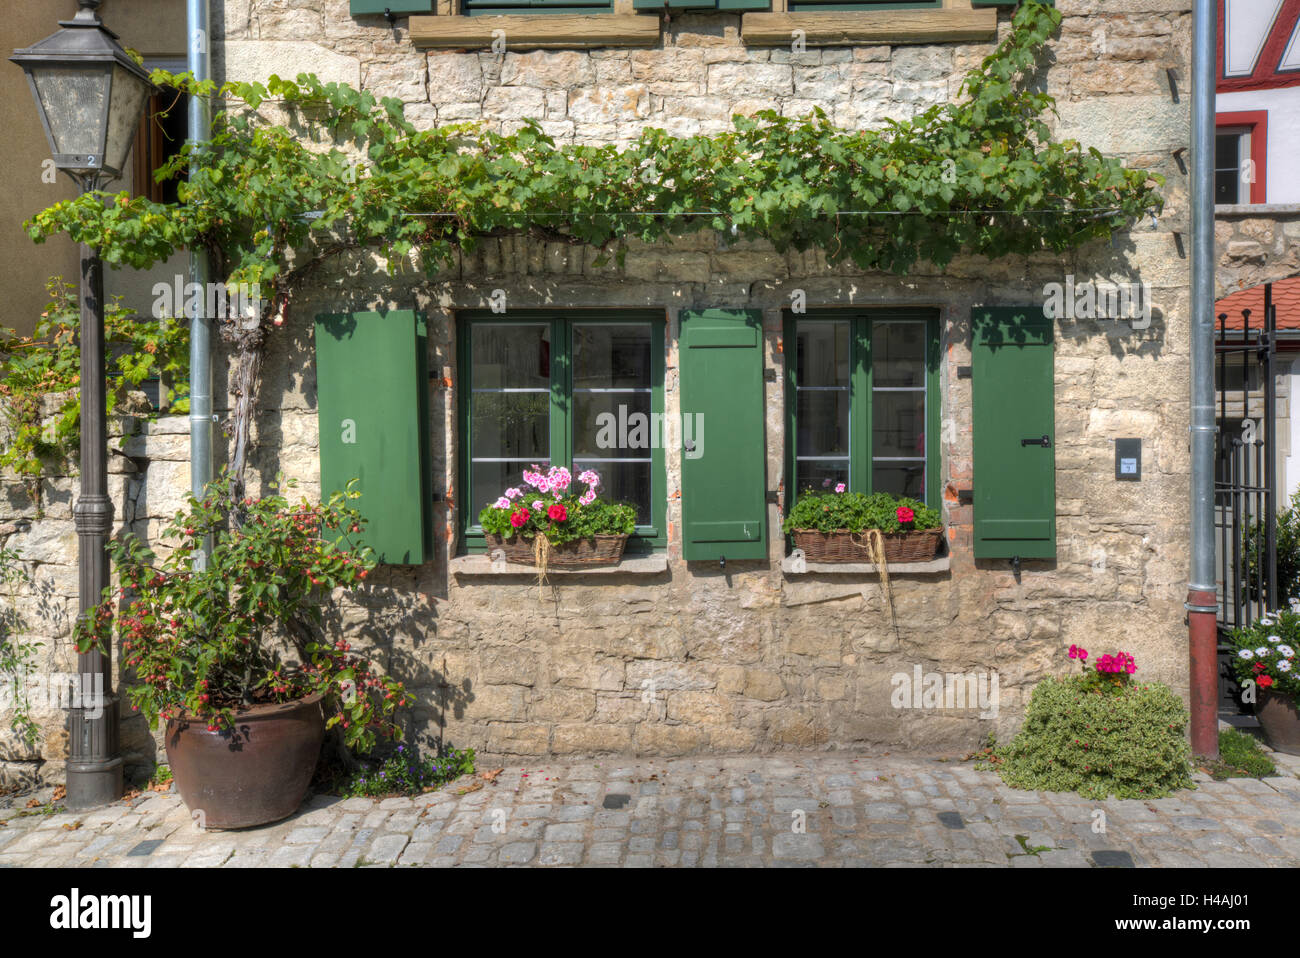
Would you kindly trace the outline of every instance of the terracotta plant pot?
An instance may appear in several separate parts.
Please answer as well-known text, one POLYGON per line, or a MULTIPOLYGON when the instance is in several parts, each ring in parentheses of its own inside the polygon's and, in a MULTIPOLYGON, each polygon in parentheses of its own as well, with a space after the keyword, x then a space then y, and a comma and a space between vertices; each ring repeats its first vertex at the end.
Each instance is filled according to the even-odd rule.
POLYGON ((1269 745, 1277 751, 1292 755, 1300 755, 1300 713, 1293 697, 1266 690, 1261 690, 1255 709, 1255 713, 1263 729, 1269 745))
POLYGON ((165 750, 174 780, 184 803, 198 818, 199 827, 224 829, 245 828, 278 821, 292 814, 304 799, 318 760, 324 733, 324 717, 319 694, 291 703, 257 706, 236 715, 234 731, 209 732, 203 722, 184 718, 167 723, 165 750))

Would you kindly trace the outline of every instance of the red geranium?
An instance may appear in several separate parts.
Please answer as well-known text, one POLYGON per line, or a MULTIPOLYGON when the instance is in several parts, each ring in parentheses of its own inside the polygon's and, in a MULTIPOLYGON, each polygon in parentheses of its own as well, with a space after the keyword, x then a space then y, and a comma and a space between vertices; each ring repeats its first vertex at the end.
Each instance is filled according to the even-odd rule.
POLYGON ((510 522, 513 527, 518 528, 522 527, 528 520, 531 514, 527 508, 522 508, 510 514, 510 522))
POLYGON ((1257 681, 1258 686, 1262 688, 1268 688, 1274 684, 1274 680, 1271 676, 1264 674, 1265 675, 1260 675, 1257 681))
POLYGON ((563 504, 557 503, 550 506, 547 513, 550 519, 559 522, 567 520, 567 512, 566 508, 563 504))
POLYGON ((913 509, 903 506, 899 506, 896 510, 896 516, 900 524, 908 524, 913 522, 915 517, 913 509))

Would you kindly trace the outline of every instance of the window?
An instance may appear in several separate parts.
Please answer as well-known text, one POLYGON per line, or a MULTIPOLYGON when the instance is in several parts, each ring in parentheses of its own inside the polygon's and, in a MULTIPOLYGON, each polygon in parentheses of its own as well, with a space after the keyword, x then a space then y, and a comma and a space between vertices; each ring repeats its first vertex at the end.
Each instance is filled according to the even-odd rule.
POLYGON ((1216 114, 1215 171, 1215 204, 1266 203, 1267 167, 1267 111, 1240 111, 1216 114))
POLYGON ((461 14, 467 15, 540 14, 553 13, 584 14, 613 12, 613 0, 461 0, 461 14))
POLYGON ((663 441, 664 320, 662 313, 577 310, 563 313, 511 312, 509 316, 478 313, 464 315, 459 326, 460 359, 462 529, 469 552, 484 548, 476 517, 483 505, 498 498, 507 487, 522 483, 522 471, 532 464, 565 466, 575 473, 591 468, 601 475, 601 496, 634 504, 637 510, 637 531, 628 551, 662 547, 666 541, 666 488, 663 441))
POLYGON ((1215 154, 1215 204, 1239 204, 1248 191, 1242 189, 1243 179, 1243 166, 1249 176, 1250 134, 1248 130, 1226 130, 1220 129, 1216 131, 1215 154))
POLYGON ((828 11, 889 10, 912 9, 938 9, 942 7, 942 0, 913 0, 909 2, 897 0, 788 0, 788 11, 792 13, 828 11))
MULTIPOLYGON (((178 186, 188 176, 184 172, 161 183, 155 181, 154 175, 157 170, 181 152, 188 135, 188 96, 170 87, 159 90, 148 98, 147 107, 140 121, 132 149, 132 185, 134 194, 162 203, 176 203, 178 186)), ((146 60, 146 68, 183 72, 187 67, 184 60, 146 60)))
POLYGON ((935 506, 938 500, 938 316, 931 310, 902 309, 859 312, 828 310, 786 315, 788 438, 787 487, 791 504, 800 491, 833 488, 842 482, 849 491, 865 493, 883 491, 919 499, 935 506))

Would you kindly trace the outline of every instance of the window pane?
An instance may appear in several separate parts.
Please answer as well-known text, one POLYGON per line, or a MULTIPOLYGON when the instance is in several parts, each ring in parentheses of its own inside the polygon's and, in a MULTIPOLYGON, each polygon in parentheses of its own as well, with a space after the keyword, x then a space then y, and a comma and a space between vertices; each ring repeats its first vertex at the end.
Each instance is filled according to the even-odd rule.
POLYGON ((874 388, 891 387, 924 387, 926 383, 925 355, 926 351, 926 323, 914 321, 877 321, 873 323, 871 348, 874 388))
POLYGON ((470 523, 477 524, 478 511, 485 505, 495 502, 510 486, 521 486, 523 469, 530 468, 534 462, 543 467, 549 466, 549 460, 543 460, 475 462, 471 464, 470 523))
POLYGON ((1215 164, 1218 169, 1236 168, 1239 162, 1240 140, 1240 134, 1218 134, 1215 140, 1215 164))
POLYGON ((797 454, 803 456, 847 455, 849 451, 849 393, 847 389, 824 390, 800 390, 796 394, 797 454))
POLYGON ((475 391, 472 396, 471 455, 473 459, 488 458, 534 459, 549 455, 549 428, 550 398, 548 392, 534 392, 516 393, 475 391))
POLYGON ((873 490, 877 492, 886 492, 925 501, 925 481, 924 466, 922 462, 909 463, 887 462, 876 462, 873 469, 873 490))
POLYGON ((575 458, 649 458, 653 447, 662 445, 662 425, 651 417, 651 394, 647 392, 575 392, 573 438, 575 458))
POLYGON ((848 460, 797 460, 796 465, 796 493, 810 491, 819 492, 834 489, 838 483, 848 484, 848 460))
POLYGON ((1235 204, 1239 202, 1239 171, 1235 169, 1215 171, 1215 204, 1235 204))
MULTIPOLYGON (((648 462, 629 462, 615 463, 574 458, 574 475, 593 468, 599 475, 601 480, 598 490, 600 497, 607 500, 632 504, 636 507, 638 525, 648 525, 651 521, 651 482, 652 464, 648 462)), ((576 484, 579 490, 585 488, 580 484, 576 484)))
POLYGON ((574 369, 573 382, 575 390, 593 388, 649 388, 651 384, 651 333, 649 325, 615 324, 588 324, 574 323, 573 328, 574 369))
POLYGON ((849 381, 850 352, 849 347, 849 321, 798 322, 796 334, 796 384, 801 387, 826 386, 847 386, 849 381))
POLYGON ((529 388, 550 389, 550 324, 496 324, 473 324, 471 335, 473 389, 511 388, 516 389, 529 388))
POLYGON ((924 441, 925 393, 921 391, 906 391, 902 392, 874 391, 873 396, 872 422, 873 426, 873 457, 925 457, 924 441))

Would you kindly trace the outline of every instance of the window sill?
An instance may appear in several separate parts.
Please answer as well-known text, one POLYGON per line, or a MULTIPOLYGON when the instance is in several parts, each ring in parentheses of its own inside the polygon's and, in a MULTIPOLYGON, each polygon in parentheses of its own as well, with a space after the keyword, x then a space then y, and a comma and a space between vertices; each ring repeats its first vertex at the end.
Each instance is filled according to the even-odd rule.
POLYGON ((802 31, 807 46, 834 46, 867 43, 896 44, 995 40, 997 35, 997 11, 993 8, 976 10, 949 9, 873 11, 856 10, 789 13, 746 13, 742 20, 742 40, 750 46, 789 46, 795 31, 802 31))
MULTIPOLYGON (((877 565, 873 563, 843 563, 809 562, 804 558, 803 550, 796 549, 782 560, 781 566, 783 574, 790 576, 811 574, 852 575, 877 575, 877 565)), ((889 563, 887 568, 890 576, 932 574, 950 570, 950 554, 946 553, 927 562, 889 563)))
MULTIPOLYGON (((546 573, 548 578, 557 576, 624 575, 658 575, 668 571, 668 560, 666 554, 624 556, 617 564, 578 567, 564 566, 550 566, 546 573)), ((507 575, 536 578, 537 572, 535 567, 506 562, 499 553, 495 555, 485 554, 475 554, 458 556, 451 559, 449 565, 450 572, 458 576, 478 577, 507 575)))
POLYGON ((654 16, 603 13, 599 14, 521 14, 505 16, 424 16, 410 18, 410 40, 417 49, 488 49, 499 35, 509 50, 546 48, 583 49, 602 47, 650 47, 660 42, 660 19, 654 16))

